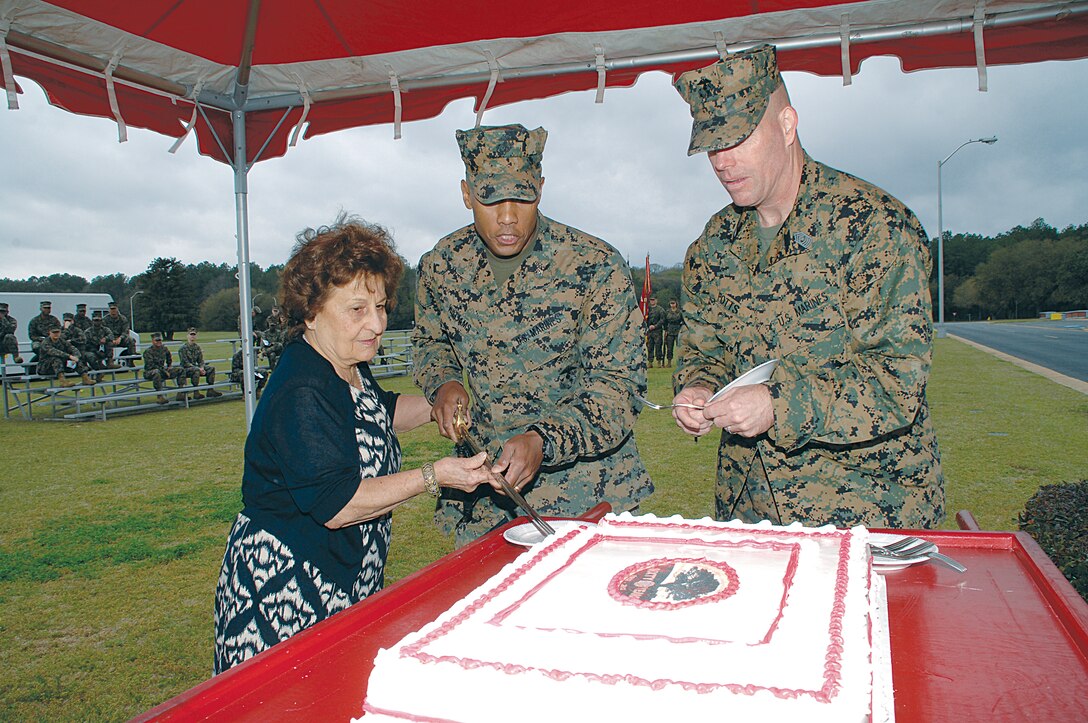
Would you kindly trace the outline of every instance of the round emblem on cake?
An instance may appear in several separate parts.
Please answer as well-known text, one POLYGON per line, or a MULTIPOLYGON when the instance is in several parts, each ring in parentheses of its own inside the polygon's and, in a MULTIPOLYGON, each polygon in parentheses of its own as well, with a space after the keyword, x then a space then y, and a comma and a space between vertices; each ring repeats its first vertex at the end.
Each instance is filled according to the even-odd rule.
POLYGON ((658 558, 637 563, 622 570, 613 577, 608 586, 609 594, 620 603, 650 609, 667 610, 722 600, 731 596, 737 591, 739 584, 737 573, 731 566, 722 562, 692 558, 658 558))

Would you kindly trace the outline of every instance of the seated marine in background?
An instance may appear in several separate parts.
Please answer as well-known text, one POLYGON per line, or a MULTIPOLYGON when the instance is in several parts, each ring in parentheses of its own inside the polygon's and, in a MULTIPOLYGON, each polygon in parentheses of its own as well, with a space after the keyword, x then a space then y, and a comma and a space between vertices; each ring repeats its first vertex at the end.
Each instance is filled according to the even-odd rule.
POLYGON ((55 378, 59 386, 66 387, 75 385, 64 376, 67 371, 72 371, 81 375, 83 384, 94 385, 94 380, 88 375, 89 367, 81 358, 79 350, 70 342, 62 338, 62 330, 59 326, 49 329, 48 334, 39 346, 37 372, 40 376, 55 378))
MULTIPOLYGON (((189 327, 187 334, 187 342, 180 347, 178 351, 179 362, 182 369, 182 384, 187 378, 194 387, 201 385, 200 377, 205 377, 205 383, 212 386, 215 382, 216 368, 205 363, 202 349, 196 341, 198 331, 193 327, 189 327)), ((215 388, 209 388, 206 397, 211 398, 219 397, 223 395, 215 388)), ((198 390, 192 392, 193 399, 203 399, 205 395, 198 390)))
MULTIPOLYGON (((158 332, 154 332, 151 337, 153 343, 143 351, 143 378, 153 382, 155 391, 161 392, 156 397, 158 404, 168 404, 168 399, 162 393, 166 379, 175 379, 179 389, 183 387, 184 381, 181 368, 173 365, 173 358, 171 352, 163 343, 162 334, 158 332)), ((185 401, 185 392, 179 391, 176 396, 176 401, 185 401)))

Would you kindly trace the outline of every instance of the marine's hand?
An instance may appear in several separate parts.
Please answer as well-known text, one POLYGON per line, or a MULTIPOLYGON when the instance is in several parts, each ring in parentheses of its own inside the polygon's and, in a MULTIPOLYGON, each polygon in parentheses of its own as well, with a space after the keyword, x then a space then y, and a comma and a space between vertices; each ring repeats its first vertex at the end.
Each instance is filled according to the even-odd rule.
POLYGON ((730 433, 745 437, 755 437, 767 431, 774 423, 774 411, 769 389, 763 383, 734 388, 703 410, 703 414, 716 426, 724 429, 730 433))
MULTIPOLYGON (((442 385, 437 392, 431 411, 431 419, 436 422, 442 435, 452 440, 457 441, 457 433, 455 425, 455 418, 459 402, 464 406, 464 417, 468 417, 468 395, 461 383, 452 380, 442 385)), ((468 420, 471 427, 471 419, 468 420)))
POLYGON ((504 444, 502 453, 491 470, 503 475, 509 484, 519 491, 533 480, 542 464, 543 456, 543 439, 535 430, 513 436, 504 444))
MULTIPOLYGON (((673 407, 672 414, 678 425, 683 431, 696 437, 704 435, 713 426, 713 422, 704 415, 702 409, 693 409, 689 407, 673 407)), ((690 386, 683 389, 674 397, 673 404, 679 403, 702 405, 713 395, 712 390, 701 386, 690 386)))
POLYGON ((496 488, 500 486, 491 473, 485 463, 486 454, 482 452, 470 458, 446 457, 434 462, 435 474, 440 486, 454 488, 467 492, 475 490, 479 485, 489 483, 496 488))

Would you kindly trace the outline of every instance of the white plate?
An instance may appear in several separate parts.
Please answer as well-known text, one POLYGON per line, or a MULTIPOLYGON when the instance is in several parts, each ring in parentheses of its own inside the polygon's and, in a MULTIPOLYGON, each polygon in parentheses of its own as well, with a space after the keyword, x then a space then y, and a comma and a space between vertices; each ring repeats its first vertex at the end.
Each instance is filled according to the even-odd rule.
MULTIPOLYGON (((542 535, 531 523, 527 522, 508 529, 502 534, 508 542, 526 547, 530 547, 540 542, 544 539, 542 535)), ((549 524, 555 529, 557 536, 577 527, 593 527, 596 523, 576 520, 548 520, 549 524)))
MULTIPOLYGON (((889 571, 902 569, 917 563, 929 561, 930 557, 923 555, 906 558, 890 558, 873 554, 873 568, 879 571, 889 571)), ((879 546, 886 546, 902 539, 906 536, 884 533, 870 533, 870 543, 879 546)), ((939 550, 935 545, 932 551, 939 550)))
POLYGON ((772 359, 757 366, 744 373, 722 388, 706 401, 707 405, 715 401, 730 389, 737 387, 755 384, 759 384, 769 380, 778 363, 778 359, 772 359))

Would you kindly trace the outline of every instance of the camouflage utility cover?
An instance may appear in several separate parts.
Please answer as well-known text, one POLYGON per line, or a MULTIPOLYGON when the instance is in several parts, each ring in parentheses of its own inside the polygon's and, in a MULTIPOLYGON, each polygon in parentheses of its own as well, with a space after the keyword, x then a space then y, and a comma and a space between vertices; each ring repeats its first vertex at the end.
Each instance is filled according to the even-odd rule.
POLYGON ((720 519, 735 514, 748 522, 766 518, 774 522, 914 528, 935 526, 944 516, 944 491, 937 444, 925 397, 932 345, 928 239, 916 217, 902 204, 871 184, 816 162, 806 155, 797 202, 762 260, 755 232, 758 220, 755 210, 728 206, 710 219, 701 237, 688 249, 683 277, 683 314, 675 388, 698 384, 714 389, 769 358, 781 359, 769 384, 776 422, 766 434, 751 440, 723 433, 720 447, 716 512, 720 519))
POLYGON ((782 81, 777 66, 775 48, 769 45, 761 45, 749 50, 735 53, 709 66, 684 73, 673 84, 691 108, 693 123, 688 155, 733 147, 750 136, 764 116, 770 96, 782 81))
POLYGON ((456 136, 466 170, 466 180, 475 198, 485 204, 507 200, 536 201, 542 184, 541 163, 543 151, 548 133, 542 127, 530 131, 519 124, 505 126, 487 126, 466 130, 457 130, 456 136))
MULTIPOLYGON (((471 224, 444 238, 420 260, 414 343, 415 380, 432 402, 440 385, 467 377, 474 434, 496 459, 507 439, 534 427, 551 445, 540 472, 524 492, 529 502, 544 514, 577 515, 605 500, 618 512, 631 509, 654 488, 638 454, 633 434, 638 408, 631 395, 645 393, 646 375, 642 321, 626 266, 617 251, 603 241, 539 215, 532 252, 506 282, 497 286, 483 243, 471 224)), ((471 496, 444 489, 435 518, 446 531, 456 530, 459 542, 467 541, 520 514, 508 500, 483 487, 471 496)))

